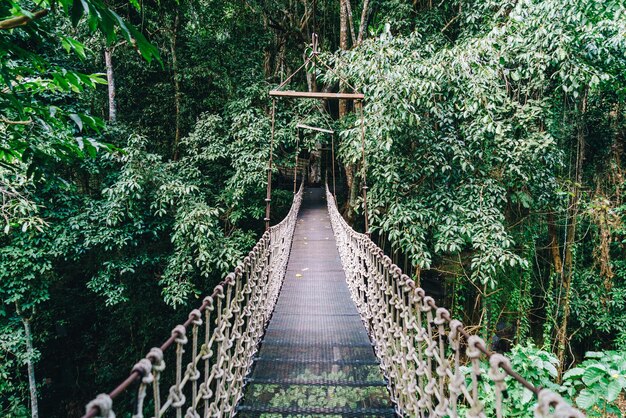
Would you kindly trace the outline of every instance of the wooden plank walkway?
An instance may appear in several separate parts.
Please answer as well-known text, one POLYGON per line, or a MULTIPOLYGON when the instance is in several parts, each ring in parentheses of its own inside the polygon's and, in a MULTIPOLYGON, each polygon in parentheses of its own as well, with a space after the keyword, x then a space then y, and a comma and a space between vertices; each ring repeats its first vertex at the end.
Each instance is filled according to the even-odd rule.
POLYGON ((295 232, 285 279, 274 313, 269 324, 247 385, 244 397, 238 408, 237 416, 270 418, 286 416, 293 417, 372 417, 395 416, 394 408, 365 328, 350 296, 331 227, 323 188, 306 189, 295 232))

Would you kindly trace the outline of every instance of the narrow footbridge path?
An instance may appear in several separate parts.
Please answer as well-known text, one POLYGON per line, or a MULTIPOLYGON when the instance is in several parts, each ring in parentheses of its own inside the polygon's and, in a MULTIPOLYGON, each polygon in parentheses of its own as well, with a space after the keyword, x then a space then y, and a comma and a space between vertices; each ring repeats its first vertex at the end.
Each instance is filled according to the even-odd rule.
POLYGON ((362 417, 395 416, 395 411, 368 334, 349 292, 331 224, 324 192, 321 188, 306 189, 294 234, 291 252, 281 292, 254 363, 252 374, 248 379, 243 401, 238 408, 238 416, 249 417, 324 415, 342 417, 362 417))
POLYGON ((535 417, 580 418, 585 416, 551 390, 536 387, 516 372, 507 356, 493 352, 479 336, 470 334, 465 327, 397 267, 368 237, 353 230, 340 215, 331 192, 301 187, 285 220, 269 228, 241 263, 189 315, 187 321, 174 327, 169 338, 161 345, 153 348, 132 367, 130 375, 112 391, 101 394, 87 404, 84 418, 117 416, 196 418, 256 417, 265 418, 292 417, 436 417, 501 418, 511 416, 515 406, 533 401, 535 417), (513 385, 524 390, 508 391, 513 385))

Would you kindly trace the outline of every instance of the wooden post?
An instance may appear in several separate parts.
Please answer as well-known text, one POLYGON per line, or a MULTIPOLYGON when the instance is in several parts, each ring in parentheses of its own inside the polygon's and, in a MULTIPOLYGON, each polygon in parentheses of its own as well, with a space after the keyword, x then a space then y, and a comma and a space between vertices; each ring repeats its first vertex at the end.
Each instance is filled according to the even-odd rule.
POLYGON ((334 134, 331 134, 331 150, 332 166, 333 186, 333 196, 336 200, 336 186, 335 167, 335 163, 334 142, 334 134))
POLYGON ((276 99, 272 99, 271 122, 271 129, 270 150, 268 167, 267 172, 267 183, 266 196, 265 203, 266 201, 265 222, 265 228, 267 232, 270 228, 270 213, 271 209, 272 173, 273 146, 274 141, 275 129, 275 109, 276 99))
POLYGON ((370 236, 369 225, 368 209, 367 204, 367 170, 365 154, 365 130, 363 108, 363 101, 359 100, 357 104, 360 110, 361 126, 362 165, 363 187, 362 186, 363 194, 364 213, 365 231, 366 235, 370 236))
POLYGON ((298 163, 299 147, 300 133, 300 129, 298 129, 297 132, 297 139, 296 150, 295 161, 294 172, 293 189, 293 193, 296 194, 297 192, 297 173, 298 163))

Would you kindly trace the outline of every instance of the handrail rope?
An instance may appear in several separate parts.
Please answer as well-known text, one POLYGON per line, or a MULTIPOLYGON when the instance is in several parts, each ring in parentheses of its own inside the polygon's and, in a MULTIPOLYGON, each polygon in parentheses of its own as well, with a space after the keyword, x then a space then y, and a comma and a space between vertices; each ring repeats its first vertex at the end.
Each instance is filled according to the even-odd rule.
POLYGON ((283 220, 266 231, 242 262, 220 282, 198 308, 191 311, 186 321, 173 329, 169 338, 159 347, 153 347, 145 357, 136 363, 128 377, 109 393, 102 393, 87 404, 84 418, 102 417, 114 418, 113 401, 141 377, 132 418, 142 418, 145 408, 144 403, 148 395, 148 386, 152 385, 152 393, 154 416, 161 417, 170 409, 176 409, 176 418, 199 418, 198 409, 203 408, 203 416, 234 416, 236 406, 242 396, 244 380, 276 302, 285 273, 297 217, 302 200, 304 185, 302 181, 288 214, 283 220), (176 344, 175 362, 176 366, 175 381, 170 388, 165 402, 161 404, 161 390, 160 379, 165 368, 163 356, 167 349, 176 344), (186 335, 191 326, 192 337, 190 362, 183 368, 185 348, 189 341, 186 335), (201 362, 205 364, 202 374, 197 368, 201 362), (199 340, 203 323, 204 341, 199 340), (183 416, 182 407, 188 406, 183 416), (184 393, 190 396, 189 403, 184 393))
POLYGON ((365 234, 354 231, 339 213, 333 196, 326 183, 326 196, 331 222, 344 268, 349 289, 371 337, 391 394, 399 412, 403 415, 425 417, 458 417, 460 408, 466 409, 468 417, 487 417, 478 390, 478 382, 481 376, 480 357, 484 357, 489 363, 488 375, 495 384, 495 413, 498 418, 503 417, 506 386, 505 378, 509 376, 537 396, 536 417, 571 418, 583 418, 584 414, 570 405, 559 395, 547 389, 535 386, 512 369, 510 361, 506 356, 489 350, 483 339, 467 332, 461 322, 452 318, 448 310, 437 306, 434 300, 385 255, 383 251, 365 234), (463 375, 461 354, 469 358, 469 377, 463 375))

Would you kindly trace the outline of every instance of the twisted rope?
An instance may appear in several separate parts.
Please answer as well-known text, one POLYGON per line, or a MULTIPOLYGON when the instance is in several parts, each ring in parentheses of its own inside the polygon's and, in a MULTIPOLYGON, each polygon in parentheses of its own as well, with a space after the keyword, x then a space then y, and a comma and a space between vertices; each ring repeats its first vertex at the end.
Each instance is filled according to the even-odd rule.
POLYGON ((499 418, 506 416, 506 380, 520 384, 537 395, 536 418, 583 418, 584 414, 571 406, 556 393, 535 387, 512 369, 509 359, 503 355, 490 352, 481 337, 468 334, 460 321, 453 319, 446 309, 436 306, 434 299, 430 297, 396 266, 366 235, 355 232, 343 219, 327 186, 326 195, 331 222, 350 292, 371 337, 391 394, 400 415, 414 417, 472 417, 481 418, 494 415, 499 418), (488 378, 494 383, 495 399, 494 411, 486 411, 479 390, 479 380, 488 378), (481 376, 480 359, 488 361, 487 377, 481 376), (468 368, 469 378, 461 371, 468 368), (467 358, 469 368, 461 362, 467 358))

